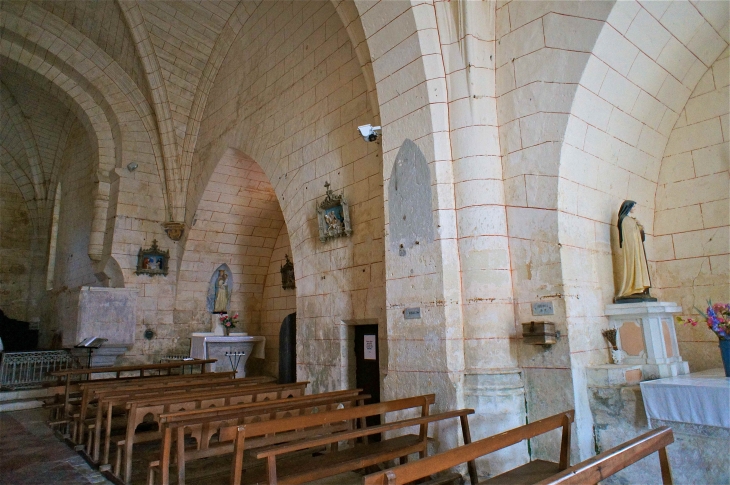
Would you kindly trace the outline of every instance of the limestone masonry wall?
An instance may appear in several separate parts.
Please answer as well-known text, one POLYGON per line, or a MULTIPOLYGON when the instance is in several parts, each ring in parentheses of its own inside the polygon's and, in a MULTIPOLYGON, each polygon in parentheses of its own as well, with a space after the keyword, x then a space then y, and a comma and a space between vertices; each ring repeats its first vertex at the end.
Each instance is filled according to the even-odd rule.
MULTIPOLYGON (((730 179, 728 175, 730 160, 729 94, 730 74, 728 70, 729 54, 727 48, 703 76, 690 97, 670 135, 659 173, 654 224, 654 246, 653 257, 657 278, 654 283, 662 300, 675 301, 682 305, 685 317, 696 314, 694 306, 704 311, 708 298, 715 302, 730 302, 730 179)), ((688 361, 692 372, 721 366, 720 354, 717 350, 717 337, 707 328, 676 325, 681 357, 688 361)))
POLYGON ((27 304, 30 290, 32 226, 24 198, 14 181, 4 167, 0 165, 0 307, 7 317, 19 320, 26 321, 27 313, 27 304))

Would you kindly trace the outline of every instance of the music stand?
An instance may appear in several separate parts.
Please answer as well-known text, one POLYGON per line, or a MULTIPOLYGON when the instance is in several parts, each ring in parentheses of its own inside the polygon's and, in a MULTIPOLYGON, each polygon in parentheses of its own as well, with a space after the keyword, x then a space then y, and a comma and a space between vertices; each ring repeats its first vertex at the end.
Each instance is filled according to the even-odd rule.
POLYGON ((91 368, 92 354, 93 350, 101 348, 101 346, 109 339, 98 337, 91 337, 84 340, 78 344, 73 347, 78 348, 88 349, 88 359, 87 368, 91 368))

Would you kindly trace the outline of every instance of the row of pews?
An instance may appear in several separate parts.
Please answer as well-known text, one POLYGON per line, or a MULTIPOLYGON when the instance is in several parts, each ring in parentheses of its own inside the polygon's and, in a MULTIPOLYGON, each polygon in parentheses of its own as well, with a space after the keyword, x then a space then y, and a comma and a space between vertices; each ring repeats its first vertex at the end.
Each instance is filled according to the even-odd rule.
POLYGON ((473 442, 468 418, 475 410, 465 409, 435 413, 430 412, 437 396, 429 394, 364 405, 369 396, 356 389, 306 395, 307 382, 279 384, 269 377, 235 378, 233 373, 205 373, 203 361, 195 361, 201 372, 189 374, 174 373, 175 366, 192 365, 187 362, 160 365, 167 375, 148 375, 139 370, 153 371, 154 365, 115 367, 100 378, 71 383, 74 370, 57 373, 67 381, 66 391, 53 406, 52 425, 62 426, 69 443, 117 484, 229 484, 234 485, 307 483, 353 470, 364 474, 363 485, 430 484, 463 483, 461 474, 451 471, 465 464, 470 483, 509 484, 536 483, 545 484, 596 483, 652 453, 659 452, 663 484, 672 484, 666 446, 673 442, 672 429, 660 428, 579 464, 570 467, 570 441, 574 412, 569 411, 473 442), (562 429, 562 440, 557 462, 536 460, 497 476, 479 480, 475 459, 557 429, 562 429), (462 446, 428 457, 429 431, 438 422, 440 427, 453 424, 460 428, 462 446), (367 417, 381 416, 381 425, 367 426, 367 417), (417 454, 418 460, 408 461, 417 454))

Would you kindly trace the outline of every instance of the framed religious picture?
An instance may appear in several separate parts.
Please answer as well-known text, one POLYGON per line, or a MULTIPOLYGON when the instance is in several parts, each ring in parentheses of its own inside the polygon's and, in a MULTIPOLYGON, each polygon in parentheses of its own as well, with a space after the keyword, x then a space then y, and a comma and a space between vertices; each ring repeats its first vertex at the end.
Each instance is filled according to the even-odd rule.
POLYGON ((294 268, 293 264, 287 255, 285 255, 286 263, 280 267, 282 282, 282 289, 296 289, 294 268))
POLYGON ((329 239, 345 236, 350 236, 352 233, 349 214, 349 207, 342 194, 335 195, 330 188, 329 182, 325 182, 326 193, 326 197, 317 207, 319 230, 319 237, 321 242, 325 242, 329 239))
POLYGON ((154 239, 151 247, 147 249, 140 248, 138 255, 137 270, 136 268, 135 274, 146 274, 151 276, 158 275, 162 275, 166 276, 168 272, 169 250, 163 251, 157 246, 157 240, 154 239))

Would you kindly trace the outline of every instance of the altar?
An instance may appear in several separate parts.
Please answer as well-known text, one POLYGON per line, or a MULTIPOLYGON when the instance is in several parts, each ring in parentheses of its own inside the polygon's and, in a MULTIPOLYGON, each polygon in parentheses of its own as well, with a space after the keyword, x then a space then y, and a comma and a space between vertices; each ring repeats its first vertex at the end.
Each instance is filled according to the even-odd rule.
POLYGON ((217 359, 217 363, 209 364, 208 370, 215 372, 224 372, 234 370, 237 378, 246 376, 245 367, 247 360, 251 357, 264 359, 265 337, 257 336, 249 336, 245 333, 233 333, 227 336, 217 334, 213 332, 192 333, 190 357, 206 359, 217 359))
POLYGON ((701 435, 712 434, 730 438, 730 378, 724 376, 724 369, 712 369, 706 371, 668 378, 646 381, 640 383, 645 408, 650 427, 669 426, 677 430, 701 435))

